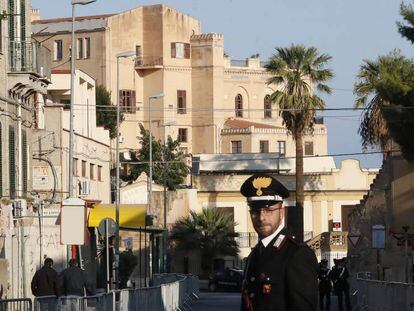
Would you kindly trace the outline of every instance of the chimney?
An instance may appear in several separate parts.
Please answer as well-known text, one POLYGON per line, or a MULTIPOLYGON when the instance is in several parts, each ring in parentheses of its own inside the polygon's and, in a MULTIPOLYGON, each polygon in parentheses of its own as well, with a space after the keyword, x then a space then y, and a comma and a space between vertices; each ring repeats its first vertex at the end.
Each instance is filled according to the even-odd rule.
POLYGON ((32 7, 31 12, 31 22, 37 21, 41 19, 40 13, 40 9, 33 9, 32 7))

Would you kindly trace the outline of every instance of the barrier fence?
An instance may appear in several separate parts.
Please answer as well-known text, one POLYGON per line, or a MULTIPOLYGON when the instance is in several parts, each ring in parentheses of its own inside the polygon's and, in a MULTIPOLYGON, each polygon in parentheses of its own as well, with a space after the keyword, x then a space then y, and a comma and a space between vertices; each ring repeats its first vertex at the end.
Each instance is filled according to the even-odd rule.
POLYGON ((199 295, 199 281, 196 276, 175 274, 160 274, 153 275, 152 286, 146 288, 126 289, 101 294, 92 296, 81 297, 75 296, 64 296, 60 297, 52 296, 36 297, 33 301, 29 298, 21 299, 10 299, 0 300, 0 311, 102 311, 144 311, 148 310, 161 311, 186 310, 191 310, 190 304, 192 300, 197 299, 199 295))
POLYGON ((356 282, 357 288, 357 298, 359 310, 380 311, 410 310, 414 310, 414 284, 401 283, 397 282, 388 282, 366 279, 358 277, 356 282))

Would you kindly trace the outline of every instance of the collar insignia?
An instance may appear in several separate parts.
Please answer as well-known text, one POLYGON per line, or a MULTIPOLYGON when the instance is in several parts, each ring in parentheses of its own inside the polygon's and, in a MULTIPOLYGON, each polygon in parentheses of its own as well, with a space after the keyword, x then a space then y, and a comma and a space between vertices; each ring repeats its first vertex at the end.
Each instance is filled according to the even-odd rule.
POLYGON ((277 248, 279 248, 279 247, 285 238, 285 235, 281 234, 280 234, 278 238, 276 240, 273 246, 277 248))
POLYGON ((256 194, 260 197, 263 193, 261 189, 269 187, 272 181, 273 180, 269 177, 257 177, 259 178, 255 178, 252 182, 253 187, 256 189, 257 189, 256 194))

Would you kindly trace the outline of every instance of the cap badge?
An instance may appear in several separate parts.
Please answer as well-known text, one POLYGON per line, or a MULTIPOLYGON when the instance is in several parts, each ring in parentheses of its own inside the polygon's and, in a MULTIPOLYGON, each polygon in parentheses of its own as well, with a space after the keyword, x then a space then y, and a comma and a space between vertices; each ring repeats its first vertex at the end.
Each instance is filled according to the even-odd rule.
POLYGON ((272 181, 273 180, 269 177, 257 177, 259 178, 255 178, 252 183, 254 188, 257 189, 256 194, 260 197, 263 193, 261 189, 269 187, 272 181))

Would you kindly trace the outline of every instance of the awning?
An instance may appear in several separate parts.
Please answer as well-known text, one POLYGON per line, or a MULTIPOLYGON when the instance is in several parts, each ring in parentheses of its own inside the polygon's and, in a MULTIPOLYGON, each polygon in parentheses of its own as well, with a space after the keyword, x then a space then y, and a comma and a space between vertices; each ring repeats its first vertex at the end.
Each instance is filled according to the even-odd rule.
MULTIPOLYGON (((120 204, 120 227, 140 227, 145 226, 146 210, 147 209, 146 205, 140 204, 141 205, 120 204)), ((99 204, 91 208, 88 221, 88 227, 98 227, 101 220, 106 218, 110 218, 116 221, 116 215, 115 204, 99 204)))

